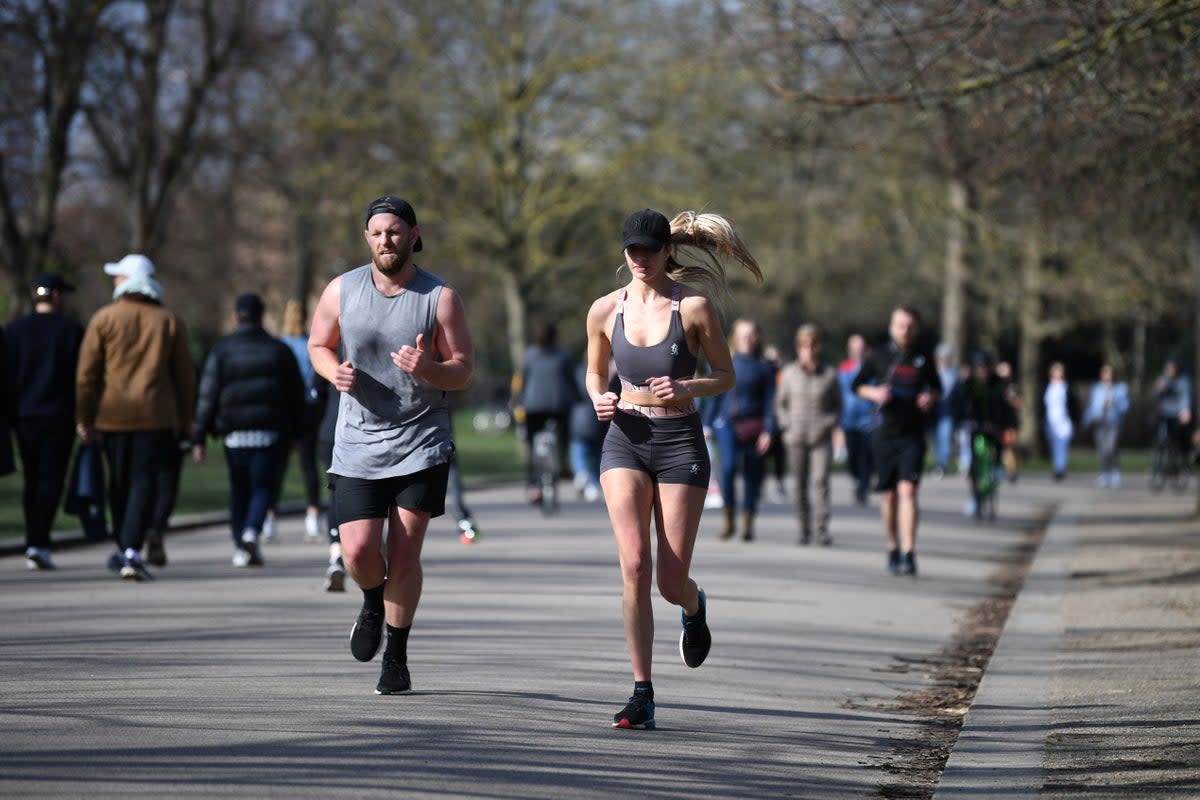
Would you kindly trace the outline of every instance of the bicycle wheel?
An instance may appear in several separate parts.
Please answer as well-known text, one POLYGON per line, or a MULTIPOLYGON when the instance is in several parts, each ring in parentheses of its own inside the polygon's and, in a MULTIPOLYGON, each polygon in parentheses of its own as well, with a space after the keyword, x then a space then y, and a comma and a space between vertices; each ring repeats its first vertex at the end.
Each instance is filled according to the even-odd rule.
POLYGON ((557 432, 551 424, 545 429, 536 433, 533 440, 533 458, 541 494, 539 502, 542 513, 546 515, 555 513, 558 507, 557 486, 559 467, 557 432))
POLYGON ((557 512, 558 508, 557 485, 557 481, 555 477, 548 474, 543 474, 542 479, 542 487, 541 510, 544 515, 548 516, 557 512))
POLYGON ((1173 490, 1177 493, 1184 493, 1188 488, 1191 475, 1191 469, 1185 454, 1179 447, 1172 447, 1172 460, 1171 467, 1168 473, 1172 479, 1173 490))

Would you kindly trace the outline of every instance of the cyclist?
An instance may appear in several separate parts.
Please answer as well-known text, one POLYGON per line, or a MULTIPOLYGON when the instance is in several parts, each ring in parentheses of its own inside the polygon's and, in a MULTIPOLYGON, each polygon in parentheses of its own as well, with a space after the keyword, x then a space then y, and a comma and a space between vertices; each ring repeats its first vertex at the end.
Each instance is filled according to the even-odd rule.
POLYGON ((527 452, 527 475, 528 495, 531 503, 541 503, 542 491, 534 451, 534 437, 553 420, 557 434, 557 464, 567 464, 567 449, 570 414, 572 406, 580 397, 574 374, 575 366, 571 356, 557 346, 557 328, 551 323, 542 323, 536 329, 533 344, 526 350, 520 376, 520 392, 517 402, 524 411, 527 452))
POLYGON ((956 423, 970 434, 972 443, 972 466, 967 472, 972 497, 967 507, 968 514, 982 517, 984 499, 994 491, 996 458, 1002 445, 1002 432, 1015 427, 1013 409, 1007 398, 1005 382, 995 374, 991 356, 986 350, 976 350, 970 357, 971 372, 968 378, 956 385, 952 399, 952 408, 956 423), (981 464, 979 460, 980 446, 992 454, 988 464, 981 464))
POLYGON ((1186 454, 1190 448, 1191 408, 1191 391, 1189 378, 1180 372, 1178 363, 1173 356, 1165 361, 1162 373, 1154 384, 1155 398, 1157 415, 1156 424, 1165 424, 1166 428, 1168 445, 1175 447, 1180 454, 1186 454))

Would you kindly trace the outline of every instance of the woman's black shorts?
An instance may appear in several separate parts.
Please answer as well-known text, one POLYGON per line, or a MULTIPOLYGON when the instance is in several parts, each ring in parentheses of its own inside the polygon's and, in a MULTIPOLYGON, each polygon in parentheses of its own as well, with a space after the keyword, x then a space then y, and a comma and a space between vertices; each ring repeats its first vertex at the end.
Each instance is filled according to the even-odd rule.
POLYGON ((654 419, 617 410, 602 445, 600 472, 615 468, 626 468, 648 473, 657 483, 680 484, 708 487, 710 475, 710 463, 698 414, 654 419))

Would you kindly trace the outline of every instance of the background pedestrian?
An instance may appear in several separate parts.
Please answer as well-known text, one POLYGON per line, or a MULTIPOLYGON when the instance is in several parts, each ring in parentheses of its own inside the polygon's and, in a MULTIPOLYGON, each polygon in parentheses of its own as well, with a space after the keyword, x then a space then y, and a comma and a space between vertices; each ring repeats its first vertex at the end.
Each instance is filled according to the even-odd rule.
POLYGON ((4 373, 10 381, 12 421, 23 473, 22 507, 25 521, 26 565, 30 570, 48 570, 56 568, 50 554, 52 528, 62 493, 74 442, 75 378, 83 332, 82 326, 62 314, 64 294, 76 288, 54 273, 43 273, 33 281, 33 312, 10 322, 4 331, 7 342, 8 369, 4 373))
POLYGON ((788 453, 787 462, 791 468, 796 511, 800 525, 799 544, 808 545, 815 525, 819 544, 829 546, 832 542, 829 527, 831 508, 832 435, 842 412, 842 397, 837 371, 822 360, 820 331, 814 324, 800 326, 795 335, 796 360, 783 367, 775 400, 775 412, 788 453))
POLYGON ((229 523, 234 546, 233 567, 263 566, 260 541, 264 520, 278 490, 280 471, 285 467, 288 449, 298 439, 305 424, 305 391, 298 364, 289 347, 263 329, 264 303, 257 294, 247 293, 236 298, 234 314, 236 328, 213 347, 205 363, 200 381, 192 434, 194 460, 199 464, 205 461, 207 436, 221 436, 229 478, 229 523))
POLYGON ((1121 477, 1118 465, 1118 450, 1121 427, 1130 404, 1128 385, 1123 382, 1114 382, 1113 366, 1104 363, 1100 368, 1098 381, 1092 386, 1082 424, 1092 430, 1097 452, 1100 473, 1098 483, 1101 487, 1120 488, 1121 477))

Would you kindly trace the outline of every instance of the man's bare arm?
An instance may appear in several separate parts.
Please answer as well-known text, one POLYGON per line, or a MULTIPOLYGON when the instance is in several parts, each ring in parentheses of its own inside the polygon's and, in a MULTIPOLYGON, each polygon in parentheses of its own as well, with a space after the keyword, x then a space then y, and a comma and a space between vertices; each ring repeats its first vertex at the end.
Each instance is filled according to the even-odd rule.
POLYGON ((413 344, 405 344, 391 354, 393 362, 400 368, 444 391, 454 391, 464 389, 470 384, 474 362, 473 346, 462 301, 453 289, 445 287, 440 294, 436 314, 436 320, 432 343, 426 342, 423 335, 419 335, 413 344), (431 357, 430 351, 440 356, 440 361, 431 357))
POLYGON ((349 361, 340 364, 337 353, 337 349, 341 341, 340 326, 340 289, 341 277, 332 280, 322 294, 313 315, 308 342, 308 353, 315 371, 331 383, 339 391, 347 392, 353 389, 355 378, 355 371, 349 361))

